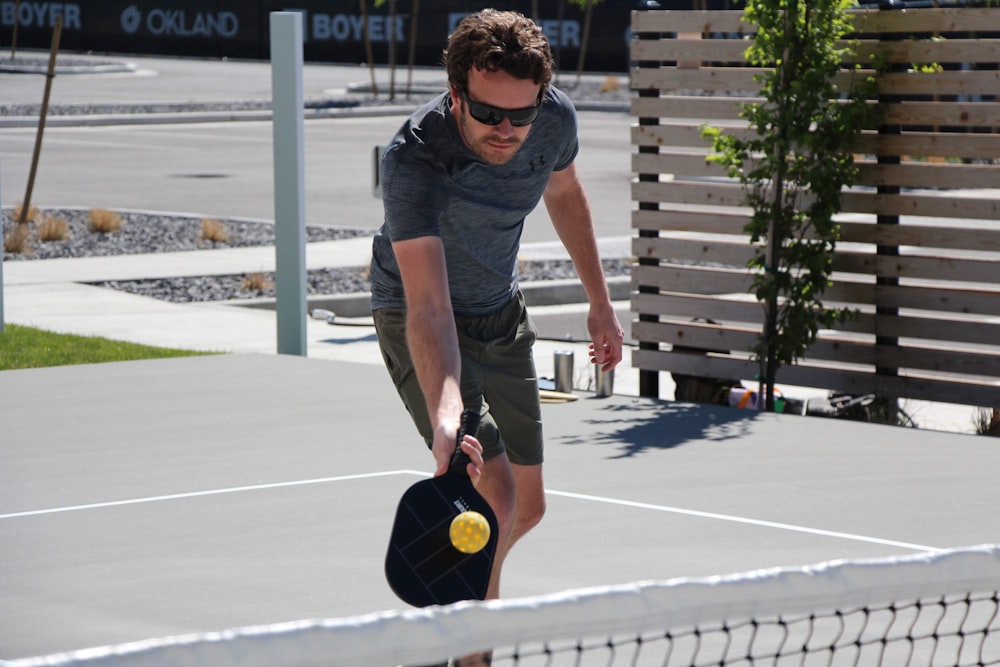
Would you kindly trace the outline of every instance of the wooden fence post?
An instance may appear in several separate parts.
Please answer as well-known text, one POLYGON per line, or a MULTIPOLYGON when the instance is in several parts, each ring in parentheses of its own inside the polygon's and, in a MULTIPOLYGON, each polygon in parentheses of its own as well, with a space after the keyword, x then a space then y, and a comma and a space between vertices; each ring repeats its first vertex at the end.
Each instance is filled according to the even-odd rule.
MULTIPOLYGON (((659 371, 639 370, 639 396, 644 397, 659 398, 659 371)), ((660 93, 659 89, 643 89, 638 91, 638 97, 659 97, 660 93)), ((640 40, 660 40, 663 36, 659 33, 639 33, 636 38, 640 40)), ((655 202, 638 202, 638 210, 659 210, 659 204, 655 202)), ((641 182, 658 182, 659 174, 648 174, 640 173, 637 178, 641 182)), ((659 125, 659 118, 639 118, 637 123, 641 126, 659 125)), ((639 342, 639 350, 659 350, 658 342, 639 342)), ((641 265, 659 265, 659 260, 654 257, 640 257, 637 262, 641 265)), ((655 286, 638 285, 638 292, 656 294, 660 290, 655 286)), ((660 63, 656 61, 640 61, 635 63, 635 67, 659 67, 660 63)), ((639 313, 639 321, 658 322, 659 316, 639 313)), ((640 6, 643 10, 660 9, 659 3, 655 2, 642 2, 640 6)), ((639 146, 638 153, 658 153, 659 149, 655 146, 639 146)), ((658 237, 659 233, 654 230, 638 230, 639 237, 658 237)))
MULTIPOLYGON (((876 358, 875 380, 878 387, 882 378, 898 376, 899 370, 895 365, 889 366, 879 363, 879 350, 898 347, 899 341, 898 336, 882 334, 886 320, 898 317, 899 307, 883 305, 884 288, 898 287, 899 277, 878 275, 876 279, 876 318, 875 322, 876 340, 875 354, 876 358)), ((885 403, 886 417, 889 423, 896 423, 898 416, 898 397, 887 395, 880 387, 877 397, 885 403)), ((900 187, 896 185, 881 185, 876 186, 881 207, 885 201, 900 194, 900 187)), ((888 245, 879 243, 876 247, 877 258, 899 257, 899 245, 888 245)), ((902 133, 901 125, 895 124, 889 125, 883 124, 878 127, 879 137, 897 135, 902 133)), ((877 225, 899 225, 899 214, 886 214, 880 213, 876 215, 877 225)), ((890 11, 904 9, 904 4, 898 0, 880 0, 879 11, 890 11)), ((900 155, 884 155, 880 149, 877 159, 879 165, 900 165, 900 155)), ((893 104, 901 102, 901 95, 886 95, 879 93, 879 105, 893 104)), ((881 35, 879 41, 891 41, 899 38, 890 32, 891 36, 881 35)))

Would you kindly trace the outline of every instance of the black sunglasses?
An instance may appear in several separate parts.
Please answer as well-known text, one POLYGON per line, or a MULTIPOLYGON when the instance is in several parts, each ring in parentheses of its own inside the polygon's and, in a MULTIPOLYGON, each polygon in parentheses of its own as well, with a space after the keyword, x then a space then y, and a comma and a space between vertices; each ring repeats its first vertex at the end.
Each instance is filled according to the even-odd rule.
POLYGON ((477 121, 486 125, 493 126, 499 125, 507 117, 515 128, 529 125, 535 121, 540 111, 542 100, 541 93, 537 102, 534 106, 517 109, 506 109, 471 100, 466 91, 462 91, 462 96, 468 108, 470 116, 477 121))

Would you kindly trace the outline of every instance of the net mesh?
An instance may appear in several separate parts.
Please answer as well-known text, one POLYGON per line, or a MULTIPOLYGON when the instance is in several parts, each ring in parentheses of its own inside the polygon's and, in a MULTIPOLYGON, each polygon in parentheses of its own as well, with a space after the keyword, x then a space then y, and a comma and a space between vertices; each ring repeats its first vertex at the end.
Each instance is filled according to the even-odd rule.
POLYGON ((367 615, 348 619, 309 621, 169 638, 5 663, 17 667, 46 665, 268 667, 320 665, 372 666, 447 664, 448 656, 467 656, 454 664, 541 666, 574 665, 695 666, 754 665, 1000 665, 1000 546, 992 545, 875 560, 835 561, 802 568, 781 568, 720 577, 683 579, 572 591, 550 596, 367 615), (492 649, 489 658, 476 654, 492 649))

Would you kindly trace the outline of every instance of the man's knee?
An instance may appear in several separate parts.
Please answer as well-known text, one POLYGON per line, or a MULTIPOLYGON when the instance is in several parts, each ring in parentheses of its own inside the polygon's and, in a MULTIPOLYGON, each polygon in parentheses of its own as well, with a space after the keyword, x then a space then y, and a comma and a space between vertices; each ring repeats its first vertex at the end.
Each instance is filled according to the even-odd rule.
POLYGON ((517 519, 518 527, 522 534, 527 532, 539 524, 545 515, 546 509, 544 494, 541 498, 531 503, 526 504, 526 507, 519 508, 517 519))
POLYGON ((517 497, 517 506, 515 520, 515 533, 519 536, 524 534, 539 524, 546 513, 546 502, 544 488, 541 482, 540 475, 515 475, 518 480, 517 497))

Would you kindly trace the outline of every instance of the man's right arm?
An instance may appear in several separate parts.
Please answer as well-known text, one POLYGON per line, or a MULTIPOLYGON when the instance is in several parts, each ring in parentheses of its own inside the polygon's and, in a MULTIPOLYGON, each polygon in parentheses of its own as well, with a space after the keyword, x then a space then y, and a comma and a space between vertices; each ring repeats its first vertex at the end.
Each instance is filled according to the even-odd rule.
POLYGON ((454 448, 463 405, 460 388, 461 362, 454 316, 452 309, 443 244, 438 236, 425 236, 392 243, 402 279, 407 303, 407 341, 420 386, 424 395, 434 433, 432 450, 437 464, 436 474, 444 473, 454 448))

